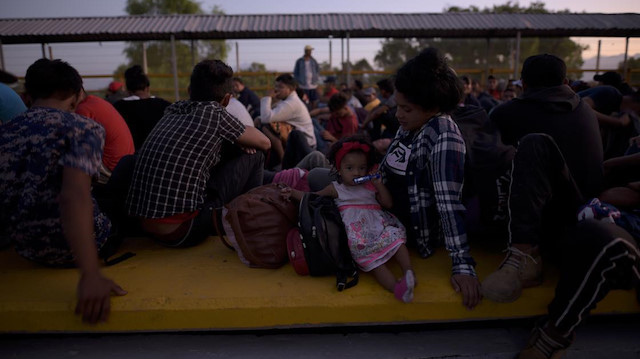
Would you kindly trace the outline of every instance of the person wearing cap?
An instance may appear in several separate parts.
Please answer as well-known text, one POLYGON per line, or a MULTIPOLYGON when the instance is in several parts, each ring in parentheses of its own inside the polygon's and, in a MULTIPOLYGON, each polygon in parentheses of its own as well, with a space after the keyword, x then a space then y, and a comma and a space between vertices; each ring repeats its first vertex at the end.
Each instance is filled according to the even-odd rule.
POLYGON ((371 112, 372 110, 380 105, 380 100, 377 96, 376 91, 374 87, 368 87, 370 88, 366 88, 363 92, 365 96, 366 102, 364 108, 367 112, 371 112))
POLYGON ((339 93, 339 91, 336 87, 336 77, 334 76, 327 76, 324 82, 325 86, 324 90, 323 95, 320 99, 320 102, 323 103, 327 104, 332 96, 339 93))
POLYGON ((594 81, 598 81, 602 85, 607 85, 612 86, 618 89, 623 95, 627 95, 633 93, 632 89, 623 79, 621 75, 617 72, 612 71, 608 71, 602 74, 598 74, 593 77, 594 81))
POLYGON ((307 44, 304 48, 304 55, 296 61, 293 74, 298 85, 307 95, 310 103, 315 107, 319 99, 317 90, 319 79, 320 68, 317 62, 311 55, 313 47, 307 44))
POLYGON ((105 95, 105 100, 112 104, 128 96, 124 89, 124 83, 117 81, 112 81, 108 86, 107 91, 105 95))
POLYGON ((517 300, 525 288, 542 284, 542 258, 557 263, 561 275, 554 296, 548 307, 548 317, 534 330, 526 347, 517 358, 543 358, 558 357, 574 340, 576 328, 609 290, 628 282, 633 275, 635 261, 628 256, 638 252, 634 239, 620 227, 595 219, 578 221, 578 209, 590 199, 599 195, 603 187, 603 153, 598 121, 592 110, 568 85, 565 62, 553 55, 543 54, 527 58, 523 64, 521 75, 524 91, 521 96, 498 106, 489 115, 501 132, 504 143, 517 146, 512 165, 508 199, 508 255, 497 270, 486 277, 481 286, 484 298, 498 302, 511 302, 517 300))

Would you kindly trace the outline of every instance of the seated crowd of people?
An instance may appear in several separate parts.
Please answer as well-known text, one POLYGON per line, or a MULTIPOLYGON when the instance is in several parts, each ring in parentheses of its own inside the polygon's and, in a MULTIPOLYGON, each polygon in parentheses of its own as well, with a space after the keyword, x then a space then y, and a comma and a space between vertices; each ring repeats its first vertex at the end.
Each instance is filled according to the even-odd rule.
MULTIPOLYGON (((173 103, 151 95, 149 78, 138 65, 125 70, 125 84, 112 82, 105 99, 85 93, 79 73, 65 61, 39 59, 26 70, 23 97, 2 87, 0 145, 0 246, 13 245, 20 256, 48 266, 80 268, 77 311, 89 323, 108 319, 111 294, 126 295, 125 290, 101 274, 99 259, 109 260, 124 237, 141 233, 169 247, 195 246, 211 235, 221 235, 222 206, 244 193, 266 183, 307 181, 312 191, 335 197, 337 204, 359 203, 357 196, 369 196, 365 206, 381 204, 385 211, 371 220, 393 223, 392 239, 386 244, 382 261, 366 262, 372 254, 359 253, 372 245, 381 250, 379 240, 354 233, 352 253, 362 257, 362 271, 372 271, 380 283, 401 301, 410 303, 419 274, 412 270, 407 251, 415 251, 421 258, 428 258, 443 245, 452 259, 450 284, 470 310, 484 298, 498 302, 515 302, 525 288, 542 284, 542 262, 558 264, 560 279, 546 319, 540 323, 520 358, 552 357, 572 344, 576 327, 612 288, 637 288, 640 256, 636 242, 640 233, 640 96, 615 71, 595 76, 596 86, 567 79, 566 64, 555 55, 541 54, 525 59, 519 81, 488 78, 486 90, 476 80, 457 76, 437 49, 427 49, 405 63, 394 76, 366 86, 360 81, 337 85, 335 76, 326 77, 323 92, 309 85, 299 86, 298 76, 314 79, 311 49, 305 48, 308 57, 298 61, 294 73, 279 75, 268 95, 260 98, 221 60, 203 60, 192 69, 187 99, 173 103), (476 273, 469 242, 488 240, 505 244, 508 252, 502 264, 481 282, 476 273), (374 173, 382 175, 365 189, 354 184, 352 178, 374 173), (395 257, 404 271, 398 280, 383 262, 395 257)), ((287 187, 282 197, 299 200, 301 193, 287 187)), ((350 221, 359 221, 359 211, 346 211, 350 221)))

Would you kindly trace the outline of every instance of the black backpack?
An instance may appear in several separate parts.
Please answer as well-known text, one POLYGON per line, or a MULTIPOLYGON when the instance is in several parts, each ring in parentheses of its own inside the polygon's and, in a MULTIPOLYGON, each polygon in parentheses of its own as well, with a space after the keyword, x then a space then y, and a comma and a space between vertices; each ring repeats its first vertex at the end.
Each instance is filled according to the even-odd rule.
POLYGON ((306 193, 300 202, 298 224, 299 234, 302 244, 305 259, 310 276, 336 275, 338 292, 354 286, 358 283, 358 269, 352 258, 348 245, 347 234, 338 209, 334 202, 333 198, 326 196, 321 196, 311 193, 306 193))

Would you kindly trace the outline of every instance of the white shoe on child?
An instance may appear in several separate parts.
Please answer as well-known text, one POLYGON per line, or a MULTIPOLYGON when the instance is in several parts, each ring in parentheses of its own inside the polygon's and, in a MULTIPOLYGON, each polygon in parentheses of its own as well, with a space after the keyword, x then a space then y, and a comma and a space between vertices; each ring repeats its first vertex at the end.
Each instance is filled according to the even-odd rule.
POLYGON ((410 303, 413 299, 413 293, 415 285, 415 278, 414 274, 412 270, 408 270, 400 281, 396 283, 394 290, 394 294, 397 299, 405 303, 410 303))

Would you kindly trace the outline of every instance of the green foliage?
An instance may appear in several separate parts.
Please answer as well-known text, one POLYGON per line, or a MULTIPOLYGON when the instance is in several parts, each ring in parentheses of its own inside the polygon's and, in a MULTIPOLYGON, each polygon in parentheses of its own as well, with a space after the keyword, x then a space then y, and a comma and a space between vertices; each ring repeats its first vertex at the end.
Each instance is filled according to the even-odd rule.
POLYGON ((201 14, 203 13, 198 2, 190 0, 128 0, 125 10, 129 15, 155 15, 178 14, 201 14))
MULTIPOLYGON (((632 57, 627 59, 627 69, 630 70, 634 69, 636 70, 640 70, 640 56, 638 57, 632 57)), ((640 84, 640 72, 631 72, 631 75, 627 82, 632 85, 636 85, 640 84)), ((618 69, 620 72, 624 71, 624 61, 620 61, 618 65, 618 69)), ((623 74, 623 77, 626 78, 627 74, 623 74)))
MULTIPOLYGON (((480 80, 480 75, 477 70, 483 70, 487 67, 503 74, 496 77, 512 77, 513 62, 515 57, 515 48, 516 44, 514 38, 494 38, 490 40, 489 47, 486 39, 473 39, 469 38, 451 39, 432 38, 426 39, 386 39, 381 43, 382 47, 375 56, 375 64, 384 70, 395 71, 405 62, 416 55, 423 49, 429 47, 436 47, 448 58, 449 62, 460 74, 468 74, 480 80), (476 70, 473 72, 464 70, 476 70)), ((566 63, 568 68, 579 68, 583 65, 582 52, 587 48, 576 43, 567 37, 561 38, 522 38, 520 44, 520 55, 519 68, 526 57, 542 53, 551 53, 563 59, 566 63)), ((536 14, 549 13, 543 2, 533 2, 527 7, 509 1, 504 4, 482 9, 472 5, 468 8, 452 7, 447 8, 444 12, 501 13, 529 13, 536 14)))
MULTIPOLYGON (((205 41, 199 40, 190 41, 176 41, 176 54, 178 75, 185 75, 179 77, 179 85, 181 97, 185 97, 191 71, 195 64, 205 58, 212 58, 225 60, 229 49, 224 40, 205 41)), ((171 43, 167 41, 146 41, 148 73, 150 78, 152 93, 158 96, 173 99, 173 86, 171 54, 171 43)), ((128 0, 125 10, 131 15, 198 14, 204 13, 198 2, 191 0, 128 0)), ((142 42, 130 42, 125 49, 124 53, 128 62, 119 66, 114 73, 116 78, 122 78, 125 69, 135 64, 143 65, 142 42)), ((212 14, 219 14, 223 13, 218 7, 214 7, 212 14)))
POLYGON ((249 67, 241 69, 241 73, 240 76, 245 85, 255 92, 260 96, 265 95, 274 85, 275 77, 274 73, 268 70, 267 69, 265 64, 256 62, 252 62, 249 67))

